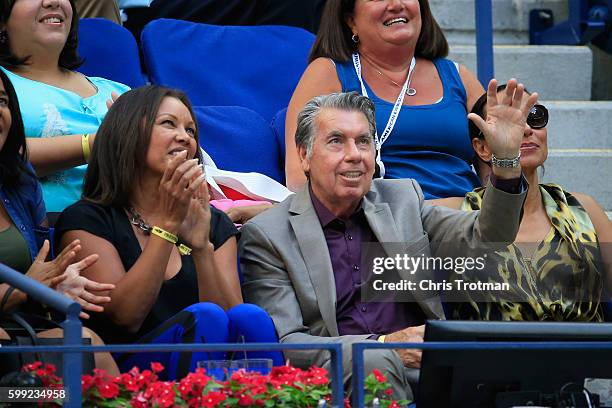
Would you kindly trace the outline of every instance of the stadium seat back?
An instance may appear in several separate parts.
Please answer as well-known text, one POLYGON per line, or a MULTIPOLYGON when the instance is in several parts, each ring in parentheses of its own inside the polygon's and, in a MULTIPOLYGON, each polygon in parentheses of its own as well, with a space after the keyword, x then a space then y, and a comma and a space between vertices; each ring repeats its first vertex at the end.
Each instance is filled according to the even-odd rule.
POLYGON ((284 160, 286 151, 285 130, 285 123, 287 108, 283 108, 275 114, 271 122, 271 126, 276 138, 279 145, 281 156, 283 159, 282 163, 284 169, 284 160))
POLYGON ((198 124, 200 144, 213 159, 220 169, 239 172, 256 172, 264 174, 284 184, 284 170, 282 166, 280 151, 276 138, 268 123, 257 113, 247 108, 236 106, 200 106, 194 108, 198 124))
POLYGON ((132 34, 125 28, 105 19, 99 18, 87 18, 79 20, 79 44, 78 51, 85 63, 77 70, 88 76, 106 78, 135 88, 145 84, 145 80, 141 66, 138 47, 132 34))
POLYGON ((221 26, 166 19, 159 19, 148 24, 143 30, 141 40, 145 63, 153 83, 181 89, 187 92, 194 105, 207 106, 245 106, 259 113, 269 122, 276 112, 287 105, 303 71, 306 67, 308 54, 314 40, 314 35, 300 28, 281 26, 221 26))

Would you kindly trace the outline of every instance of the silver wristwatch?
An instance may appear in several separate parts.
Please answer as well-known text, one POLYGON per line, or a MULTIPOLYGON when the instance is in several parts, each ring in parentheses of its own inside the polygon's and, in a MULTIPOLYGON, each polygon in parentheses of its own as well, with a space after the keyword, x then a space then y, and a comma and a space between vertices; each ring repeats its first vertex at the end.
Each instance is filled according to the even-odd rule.
POLYGON ((492 157, 491 161, 494 166, 502 168, 515 168, 519 167, 520 161, 520 156, 521 158, 520 151, 519 153, 515 158, 509 159, 499 159, 494 155, 492 155, 492 157))

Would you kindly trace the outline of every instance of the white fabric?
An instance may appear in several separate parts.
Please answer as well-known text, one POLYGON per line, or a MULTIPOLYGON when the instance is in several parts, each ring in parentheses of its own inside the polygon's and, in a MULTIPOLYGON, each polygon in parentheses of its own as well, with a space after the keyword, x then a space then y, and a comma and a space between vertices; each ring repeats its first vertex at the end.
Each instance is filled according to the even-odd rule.
POLYGON ((254 200, 274 202, 281 202, 293 193, 284 186, 273 179, 263 174, 251 172, 252 173, 244 173, 221 170, 211 166, 205 165, 205 169, 206 179, 211 188, 211 199, 220 199, 227 198, 223 193, 220 186, 226 186, 254 200))

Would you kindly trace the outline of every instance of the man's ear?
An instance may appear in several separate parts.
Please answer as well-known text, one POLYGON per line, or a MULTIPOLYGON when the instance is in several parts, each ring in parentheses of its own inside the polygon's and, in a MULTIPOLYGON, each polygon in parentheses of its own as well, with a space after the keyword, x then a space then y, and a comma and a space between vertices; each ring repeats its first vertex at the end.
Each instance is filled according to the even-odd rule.
POLYGON ((474 138, 472 140, 472 145, 474 150, 481 160, 485 162, 490 162, 492 157, 492 153, 489 148, 488 145, 484 139, 474 138))
POLYGON ((300 160, 300 164, 302 169, 304 173, 308 176, 310 168, 310 164, 307 152, 307 149, 303 146, 298 146, 297 151, 298 149, 298 155, 300 160))

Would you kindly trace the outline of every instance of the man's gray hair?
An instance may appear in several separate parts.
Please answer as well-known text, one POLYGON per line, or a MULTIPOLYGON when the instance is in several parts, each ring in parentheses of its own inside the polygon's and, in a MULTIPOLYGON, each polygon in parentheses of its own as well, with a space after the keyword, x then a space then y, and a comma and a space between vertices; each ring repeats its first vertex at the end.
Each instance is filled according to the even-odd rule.
POLYGON ((315 132, 315 122, 316 118, 322 109, 329 108, 338 109, 348 111, 357 111, 363 113, 368 121, 370 134, 373 139, 376 131, 375 114, 375 109, 374 105, 370 99, 356 92, 350 92, 348 93, 334 93, 327 95, 318 96, 310 100, 298 115, 296 132, 295 137, 296 147, 305 147, 308 158, 312 154, 315 132))

